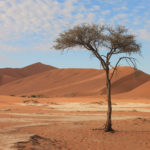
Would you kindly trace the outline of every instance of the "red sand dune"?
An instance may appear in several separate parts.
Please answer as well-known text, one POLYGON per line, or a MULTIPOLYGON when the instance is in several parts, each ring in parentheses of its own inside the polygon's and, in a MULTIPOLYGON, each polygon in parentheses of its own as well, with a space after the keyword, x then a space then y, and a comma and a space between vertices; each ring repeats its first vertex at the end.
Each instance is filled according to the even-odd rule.
MULTIPOLYGON (((5 84, 0 86, 0 94, 7 95, 12 95, 10 94, 19 95, 25 95, 38 94, 46 96, 54 97, 55 96, 64 96, 62 97, 71 96, 84 96, 101 95, 99 94, 104 95, 106 90, 105 85, 105 73, 103 70, 91 69, 53 69, 53 67, 44 65, 39 63, 20 69, 23 72, 21 77, 16 76, 14 77, 18 77, 17 81, 16 78, 11 80, 16 80, 5 84)), ((133 68, 129 67, 119 67, 118 72, 119 73, 114 76, 112 83, 112 94, 119 94, 131 91, 135 91, 134 92, 138 97, 138 92, 136 92, 140 86, 144 86, 143 90, 145 86, 150 86, 150 85, 145 84, 150 81, 150 75, 143 73, 145 72, 134 70, 133 68)), ((7 83, 10 79, 6 76, 4 76, 7 81, 7 83)), ((11 77, 13 77, 13 74, 11 74, 11 77)), ((142 92, 146 92, 146 90, 142 92)))
POLYGON ((22 78, 35 74, 39 73, 53 69, 55 69, 54 67, 40 63, 37 63, 33 64, 23 68, 8 68, 0 69, 0 85, 8 83, 8 82, 16 80, 22 78))
MULTIPOLYGON (((68 94, 73 94, 73 92, 77 92, 75 90, 82 93, 83 92, 84 94, 84 89, 87 90, 91 91, 92 87, 96 89, 97 89, 97 86, 100 85, 99 80, 98 80, 101 75, 103 76, 103 71, 88 69, 56 69, 49 71, 24 78, 11 82, 0 87, 0 93, 3 94, 13 94, 18 95, 23 94, 27 94, 27 95, 32 93, 35 94, 39 93, 44 95, 55 96, 64 96, 68 94), (89 86, 85 83, 91 83, 90 86, 89 86)), ((102 77, 102 81, 103 83, 105 82, 102 77)))

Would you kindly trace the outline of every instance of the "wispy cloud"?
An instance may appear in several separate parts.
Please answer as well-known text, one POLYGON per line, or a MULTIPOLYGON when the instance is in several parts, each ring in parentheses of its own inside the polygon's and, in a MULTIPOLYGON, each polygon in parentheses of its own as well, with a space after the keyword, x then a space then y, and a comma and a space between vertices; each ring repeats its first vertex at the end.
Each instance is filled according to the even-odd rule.
POLYGON ((150 31, 149 31, 145 29, 138 29, 140 30, 136 30, 137 35, 143 40, 150 42, 150 31))
POLYGON ((101 12, 102 15, 106 15, 110 14, 110 10, 106 10, 101 12))
POLYGON ((66 0, 62 2, 61 2, 54 0, 7 0, 3 1, 0 1, 0 41, 17 40, 24 39, 28 36, 35 34, 40 37, 42 36, 46 38, 53 38, 65 28, 72 24, 75 24, 83 22, 90 22, 94 21, 95 14, 91 12, 94 10, 98 10, 99 6, 94 5, 88 13, 88 11, 85 7, 78 2, 78 0, 66 0))
POLYGON ((1 51, 11 51, 15 52, 20 50, 21 49, 17 46, 14 46, 9 44, 5 44, 1 42, 0 43, 0 47, 1 51))
MULTIPOLYGON (((130 26, 133 30, 135 25, 136 27, 135 31, 139 30, 138 31, 139 35, 145 38, 142 39, 148 39, 149 37, 147 33, 148 28, 144 26, 149 26, 148 18, 150 20, 147 9, 143 12, 141 16, 139 16, 141 9, 145 8, 145 1, 141 0, 139 4, 136 0, 137 4, 131 9, 128 1, 118 0, 115 1, 109 0, 93 2, 92 0, 85 0, 81 1, 77 0, 61 0, 63 1, 55 0, 0 0, 0 50, 4 49, 10 51, 10 50, 14 51, 19 50, 19 46, 7 44, 5 41, 14 41, 25 40, 29 42, 28 47, 29 45, 33 46, 32 41, 36 45, 37 49, 42 49, 47 49, 47 45, 46 42, 52 43, 58 34, 63 30, 73 25, 81 23, 101 23, 118 24, 122 24, 130 26), (145 22, 141 26, 141 18, 144 18, 145 22), (34 42, 34 38, 38 38, 38 42, 34 42)), ((27 47, 24 43, 23 46, 27 47)))

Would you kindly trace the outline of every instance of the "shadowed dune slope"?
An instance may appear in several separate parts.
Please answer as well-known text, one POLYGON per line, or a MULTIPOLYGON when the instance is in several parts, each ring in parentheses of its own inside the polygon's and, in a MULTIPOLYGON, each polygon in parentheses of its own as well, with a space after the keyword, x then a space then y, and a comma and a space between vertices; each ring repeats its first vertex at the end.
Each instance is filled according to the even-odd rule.
MULTIPOLYGON (((60 96, 85 96, 100 95, 100 94, 104 95, 105 93, 105 73, 103 70, 89 69, 54 69, 52 70, 43 72, 28 76, 8 83, 4 85, 0 86, 0 94, 7 95, 12 95, 10 94, 19 95, 28 95, 28 96, 33 94, 38 95, 51 96, 49 97, 60 96)), ((120 67, 118 70, 118 74, 115 74, 115 75, 112 82, 112 92, 113 94, 117 94, 130 91, 136 89, 136 88, 141 86, 150 81, 150 76, 146 74, 141 71, 136 71, 132 68, 128 67, 120 67)))
MULTIPOLYGON (((150 81, 146 82, 145 83, 130 91, 124 94, 125 99, 126 98, 146 98, 150 99, 150 81)), ((118 96, 120 97, 124 96, 121 94, 118 96)))
POLYGON ((0 69, 0 85, 5 84, 12 81, 22 78, 35 74, 50 70, 55 69, 54 67, 40 63, 37 63, 33 64, 23 68, 8 68, 0 69))
MULTIPOLYGON (((150 75, 144 73, 144 72, 137 70, 136 70, 131 73, 113 82, 112 83, 112 94, 115 94, 127 92, 132 90, 145 83, 149 81, 150 81, 150 75)), ((106 93, 106 88, 102 89, 101 93, 103 94, 106 93)))

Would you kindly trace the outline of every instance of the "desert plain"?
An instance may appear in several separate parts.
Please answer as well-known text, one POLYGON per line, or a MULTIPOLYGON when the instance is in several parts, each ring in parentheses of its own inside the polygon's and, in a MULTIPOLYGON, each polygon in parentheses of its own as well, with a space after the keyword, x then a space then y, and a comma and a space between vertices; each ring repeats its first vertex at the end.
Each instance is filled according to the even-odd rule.
POLYGON ((0 69, 0 146, 0 150, 149 150, 150 148, 150 75, 138 70, 128 67, 120 67, 112 82, 112 106, 113 110, 112 119, 112 124, 115 131, 111 133, 104 132, 103 130, 106 119, 107 107, 105 81, 105 74, 103 70, 91 69, 60 69, 39 63, 37 63, 20 69, 14 68, 8 68, 0 69))

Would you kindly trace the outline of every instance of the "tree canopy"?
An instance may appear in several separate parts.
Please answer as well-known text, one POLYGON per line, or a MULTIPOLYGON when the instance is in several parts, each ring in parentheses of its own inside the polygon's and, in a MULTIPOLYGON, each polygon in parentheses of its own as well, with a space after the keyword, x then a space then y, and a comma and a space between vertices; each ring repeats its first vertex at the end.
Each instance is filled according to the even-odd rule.
MULTIPOLYGON (((93 54, 99 59, 100 59, 102 65, 105 70, 106 67, 106 63, 110 63, 109 62, 112 55, 114 55, 124 53, 128 54, 135 53, 140 53, 140 49, 141 45, 136 42, 136 36, 132 34, 129 33, 128 29, 123 26, 118 26, 114 27, 105 25, 87 24, 80 24, 82 25, 77 25, 72 28, 67 30, 62 33, 61 32, 59 36, 56 40, 56 45, 54 45, 54 48, 58 50, 70 49, 74 47, 78 47, 83 48, 86 50, 92 51, 93 54), (100 50, 104 50, 106 51, 106 55, 105 56, 101 55, 100 50), (106 61, 107 58, 107 62, 106 61)), ((135 66, 134 59, 132 61, 131 57, 128 61, 130 61, 135 66)), ((121 61, 123 58, 127 60, 130 57, 123 57, 122 56, 121 61)))

